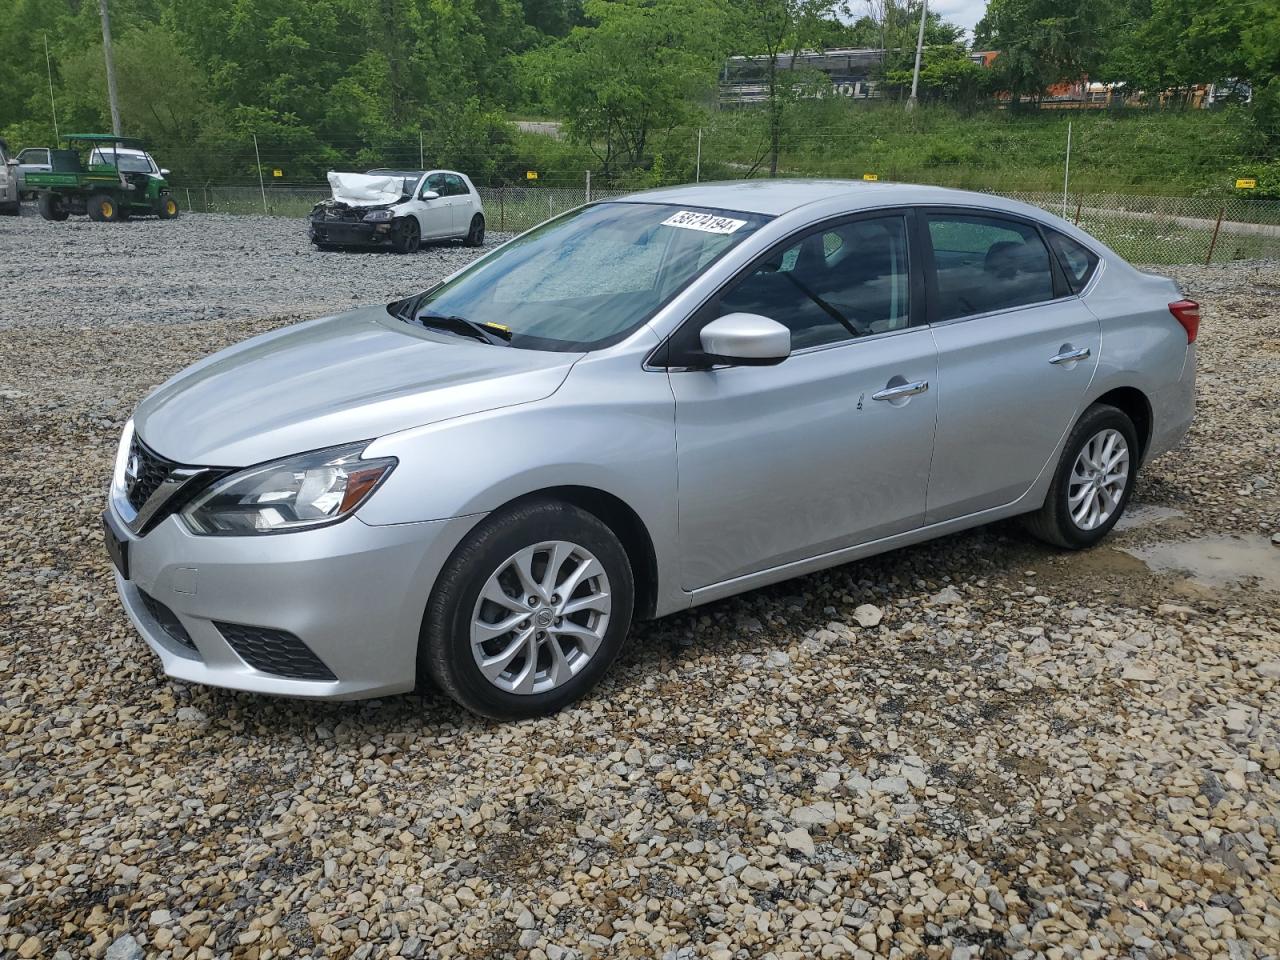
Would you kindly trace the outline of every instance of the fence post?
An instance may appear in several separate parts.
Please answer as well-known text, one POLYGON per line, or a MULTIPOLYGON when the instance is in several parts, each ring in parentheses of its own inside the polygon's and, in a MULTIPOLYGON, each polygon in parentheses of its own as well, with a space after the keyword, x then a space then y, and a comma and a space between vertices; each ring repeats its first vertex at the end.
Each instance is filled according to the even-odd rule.
POLYGON ((268 211, 262 172, 258 143, 255 132, 253 135, 253 140, 255 148, 255 154, 262 198, 263 212, 266 216, 268 211))
POLYGON ((1082 207, 1082 197, 1078 201, 1078 202, 1074 220, 1074 224, 1077 226, 1079 225, 1082 207))
POLYGON ((505 232, 506 228, 505 213, 505 186, 499 186, 499 193, 500 217, 500 230, 505 232))
POLYGON ((547 192, 548 204, 548 217, 549 219, 554 216, 553 207, 552 195, 550 191, 547 192))
POLYGON ((591 172, 588 168, 585 172, 585 203, 591 203, 591 172))
POLYGON ((1211 262, 1222 221, 1225 213, 1225 206, 1219 208, 1220 209, 1212 236, 1211 241, 1205 263, 1208 266, 1211 262))
POLYGON ((1072 128, 1071 120, 1068 124, 1065 164, 1064 165, 1064 178, 1062 212, 1062 216, 1065 220, 1067 213, 1067 202, 1069 178, 1069 171, 1071 150, 1072 128))
POLYGON ((186 188, 187 204, 187 209, 189 213, 192 209, 192 205, 190 192, 189 188, 186 188))

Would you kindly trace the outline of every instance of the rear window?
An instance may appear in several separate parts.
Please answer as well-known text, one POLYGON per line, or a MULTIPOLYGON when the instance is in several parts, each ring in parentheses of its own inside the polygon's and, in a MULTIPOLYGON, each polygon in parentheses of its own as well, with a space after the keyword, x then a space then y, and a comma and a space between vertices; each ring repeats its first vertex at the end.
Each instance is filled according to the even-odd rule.
POLYGON ((940 321, 975 315, 1046 301, 1053 299, 1053 274, 1048 253, 1036 229, 1024 223, 991 216, 963 214, 929 214, 928 228, 934 256, 940 321))
POLYGON ((1073 293, 1078 293, 1087 285, 1097 266, 1099 259, 1092 251, 1076 241, 1062 234, 1050 231, 1048 235, 1050 245, 1058 259, 1073 293))

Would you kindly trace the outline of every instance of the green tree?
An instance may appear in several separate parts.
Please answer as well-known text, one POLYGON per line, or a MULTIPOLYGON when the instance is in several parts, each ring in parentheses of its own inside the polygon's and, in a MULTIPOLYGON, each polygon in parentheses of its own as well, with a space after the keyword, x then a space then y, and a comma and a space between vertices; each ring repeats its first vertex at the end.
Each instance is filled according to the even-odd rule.
POLYGON ((586 0, 587 25, 576 27, 563 40, 527 54, 523 62, 524 74, 540 87, 545 102, 564 118, 570 138, 593 149, 607 178, 625 168, 641 168, 649 157, 655 136, 666 134, 695 115, 700 101, 712 90, 723 53, 724 9, 717 1, 692 4, 680 0, 586 0))
POLYGON ((1026 95, 1038 102, 1047 87, 1054 83, 1078 80, 1091 72, 1102 60, 1105 29, 1104 5, 1098 0, 1083 0, 1073 5, 1064 5, 1058 0, 989 0, 986 13, 975 29, 975 46, 1000 51, 993 64, 994 82, 1012 95, 1015 105, 1026 95))

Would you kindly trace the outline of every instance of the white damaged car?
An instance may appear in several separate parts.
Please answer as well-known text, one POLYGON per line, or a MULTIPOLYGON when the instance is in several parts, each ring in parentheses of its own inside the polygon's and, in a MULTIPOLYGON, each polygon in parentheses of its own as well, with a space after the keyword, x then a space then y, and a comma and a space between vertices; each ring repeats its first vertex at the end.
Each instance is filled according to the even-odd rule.
POLYGON ((401 253, 413 253, 423 241, 461 239, 466 246, 482 247, 485 233, 484 211, 478 192, 466 174, 448 170, 414 171, 375 169, 366 174, 331 172, 327 176, 333 196, 315 205, 309 219, 310 241, 322 250, 344 247, 386 247, 401 253))

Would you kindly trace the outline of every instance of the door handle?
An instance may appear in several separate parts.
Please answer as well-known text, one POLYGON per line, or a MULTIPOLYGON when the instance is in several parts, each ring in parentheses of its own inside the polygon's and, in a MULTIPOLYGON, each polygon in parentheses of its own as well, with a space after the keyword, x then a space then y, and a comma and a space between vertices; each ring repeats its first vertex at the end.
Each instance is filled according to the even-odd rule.
POLYGON ((1064 351, 1049 359, 1049 363, 1057 365, 1073 362, 1085 359, 1089 357, 1092 351, 1087 347, 1083 347, 1078 349, 1064 351))
POLYGON ((909 397, 920 394, 928 390, 929 384, 927 380, 921 380, 888 387, 874 394, 871 399, 878 401, 890 401, 909 397))

